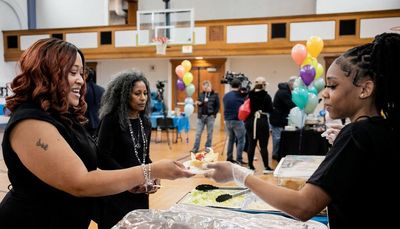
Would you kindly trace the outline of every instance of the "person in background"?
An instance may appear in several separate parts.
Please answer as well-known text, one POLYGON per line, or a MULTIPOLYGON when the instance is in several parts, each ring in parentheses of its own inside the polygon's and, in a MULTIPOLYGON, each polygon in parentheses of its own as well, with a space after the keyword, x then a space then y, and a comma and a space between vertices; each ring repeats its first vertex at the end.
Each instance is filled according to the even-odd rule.
MULTIPOLYGON (((128 70, 116 74, 112 81, 109 84, 102 100, 100 112, 101 124, 99 128, 98 145, 98 157, 99 168, 106 170, 110 170, 121 169, 151 163, 150 154, 151 124, 149 119, 150 105, 150 101, 149 96, 150 90, 148 81, 142 73, 132 70, 128 70)), ((142 184, 130 190, 114 195, 103 197, 103 203, 98 224, 99 228, 110 228, 129 212, 136 209, 149 209, 149 194, 156 192, 159 187, 153 186, 148 189, 142 184)), ((159 186, 159 180, 154 180, 153 183, 159 186)))
POLYGON ((274 207, 298 219, 305 221, 317 214, 327 207, 329 228, 391 228, 393 224, 392 220, 399 216, 397 211, 383 211, 378 209, 386 209, 388 203, 400 203, 400 198, 397 189, 390 185, 398 180, 398 164, 400 157, 398 150, 398 140, 400 136, 400 98, 397 94, 397 89, 400 82, 398 75, 398 64, 400 60, 400 34, 390 33, 385 33, 375 37, 373 42, 353 48, 338 57, 329 68, 326 75, 326 88, 322 92, 325 106, 333 119, 350 118, 351 122, 341 130, 324 160, 307 182, 299 191, 273 185, 255 176, 251 175, 252 171, 240 166, 225 162, 209 164, 208 167, 213 169, 205 175, 219 182, 224 182, 235 180, 238 184, 247 186, 253 192, 274 207), (379 166, 379 172, 375 171, 379 166))
POLYGON ((84 115, 86 111, 86 105, 84 98, 86 90, 84 78, 85 61, 82 52, 72 44, 56 38, 40 39, 23 52, 19 60, 20 72, 11 82, 12 95, 6 98, 6 106, 13 112, 5 129, 2 144, 3 157, 8 170, 9 179, 11 183, 10 190, 0 203, 0 220, 2 228, 75 228, 79 229, 88 228, 90 221, 94 216, 94 197, 117 194, 143 184, 149 184, 156 178, 174 179, 184 177, 189 177, 194 175, 184 168, 183 164, 172 160, 163 160, 156 162, 124 169, 107 171, 97 169, 96 145, 83 125, 87 120, 84 115))
POLYGON ((96 73, 93 69, 89 68, 87 70, 86 87, 86 91, 85 100, 87 104, 87 110, 85 114, 85 115, 88 119, 88 124, 87 122, 86 127, 88 131, 92 136, 96 135, 100 120, 99 119, 99 110, 100 106, 101 98, 104 92, 104 88, 100 86, 95 83, 96 73))
POLYGON ((291 109, 296 106, 292 100, 291 92, 293 89, 293 84, 297 76, 292 76, 287 83, 278 83, 278 90, 275 95, 273 101, 273 111, 269 118, 270 123, 272 132, 273 150, 272 158, 275 160, 279 160, 279 156, 278 154, 280 141, 281 133, 283 129, 288 123, 288 115, 291 109))
POLYGON ((245 164, 243 161, 242 155, 245 143, 246 131, 244 124, 244 122, 238 119, 238 114, 239 108, 244 102, 244 96, 240 91, 241 81, 238 79, 233 79, 230 84, 231 86, 231 91, 225 94, 223 98, 224 111, 225 127, 227 134, 229 139, 227 149, 227 161, 236 163, 245 164), (233 158, 233 147, 236 140, 237 140, 236 149, 237 150, 236 161, 233 158))
POLYGON ((267 83, 265 77, 257 77, 254 83, 254 88, 249 93, 251 112, 245 122, 246 131, 248 146, 247 152, 248 156, 248 164, 250 169, 255 170, 253 162, 257 140, 259 143, 260 149, 260 153, 262 157, 265 170, 263 171, 266 173, 272 172, 272 170, 269 166, 268 151, 267 147, 268 147, 269 132, 268 113, 271 113, 273 110, 271 97, 265 89, 267 83))
POLYGON ((216 116, 219 111, 220 104, 218 92, 217 94, 212 88, 211 82, 205 79, 202 83, 203 92, 199 96, 198 101, 195 102, 198 106, 198 111, 195 141, 193 148, 190 152, 193 153, 197 153, 200 146, 201 136, 205 126, 207 127, 207 139, 205 143, 205 152, 212 146, 212 139, 215 120, 216 116))

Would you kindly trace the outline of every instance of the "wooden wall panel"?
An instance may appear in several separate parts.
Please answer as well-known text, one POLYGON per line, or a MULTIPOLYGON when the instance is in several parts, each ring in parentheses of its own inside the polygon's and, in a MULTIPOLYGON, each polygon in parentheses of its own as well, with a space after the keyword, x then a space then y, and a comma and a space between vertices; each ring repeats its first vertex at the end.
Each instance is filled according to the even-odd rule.
POLYGON ((384 11, 358 12, 352 13, 334 14, 312 15, 280 17, 235 19, 221 20, 195 21, 195 27, 205 27, 207 36, 207 44, 193 44, 193 54, 182 54, 182 45, 174 44, 169 44, 165 56, 156 55, 154 46, 115 47, 115 31, 137 30, 134 25, 125 25, 105 26, 74 28, 46 29, 28 30, 3 31, 4 43, 4 55, 5 61, 13 61, 18 60, 22 52, 20 49, 11 48, 7 48, 6 41, 8 36, 15 36, 47 34, 63 34, 65 38, 68 34, 77 33, 87 33, 96 32, 100 38, 100 31, 111 31, 113 43, 110 45, 103 45, 96 48, 90 48, 82 49, 86 58, 90 60, 130 58, 177 58, 202 56, 215 58, 231 56, 267 55, 286 54, 290 54, 292 47, 297 43, 305 43, 305 41, 290 41, 290 23, 308 22, 335 21, 335 39, 324 41, 324 47, 322 54, 336 55, 345 51, 355 46, 370 42, 373 38, 360 38, 360 20, 364 19, 393 18, 400 18, 400 10, 388 10, 384 11), (227 44, 226 39, 227 26, 242 25, 253 25, 266 24, 270 28, 272 23, 287 23, 287 38, 272 39, 269 32, 267 42, 242 43, 227 44), (338 29, 339 21, 344 19, 352 19, 356 20, 356 34, 353 36, 338 36, 338 29))

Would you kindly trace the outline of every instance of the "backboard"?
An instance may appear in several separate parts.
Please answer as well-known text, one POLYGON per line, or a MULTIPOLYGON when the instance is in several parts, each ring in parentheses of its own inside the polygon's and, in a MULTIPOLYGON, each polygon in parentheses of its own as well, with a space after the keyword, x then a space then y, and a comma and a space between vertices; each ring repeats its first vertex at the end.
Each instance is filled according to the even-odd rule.
POLYGON ((138 37, 137 41, 139 46, 156 45, 155 39, 161 37, 168 37, 168 44, 190 44, 194 43, 194 13, 193 9, 164 9, 166 10, 144 11, 137 11, 137 31, 138 37))

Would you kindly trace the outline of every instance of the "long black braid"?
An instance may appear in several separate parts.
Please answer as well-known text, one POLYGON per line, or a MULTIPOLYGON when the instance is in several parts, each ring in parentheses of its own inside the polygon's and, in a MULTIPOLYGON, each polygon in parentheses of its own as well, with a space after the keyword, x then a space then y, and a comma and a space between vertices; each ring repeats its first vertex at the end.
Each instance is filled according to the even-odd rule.
POLYGON ((358 82, 363 79, 369 78, 376 84, 375 91, 374 90, 376 107, 378 111, 382 111, 387 119, 396 130, 400 132, 400 113, 399 109, 400 104, 399 100, 400 96, 396 96, 396 92, 400 84, 400 34, 394 33, 384 33, 375 37, 374 42, 359 46, 349 50, 336 60, 336 62, 341 68, 341 70, 345 72, 346 76, 352 76, 354 85, 358 86, 358 82))

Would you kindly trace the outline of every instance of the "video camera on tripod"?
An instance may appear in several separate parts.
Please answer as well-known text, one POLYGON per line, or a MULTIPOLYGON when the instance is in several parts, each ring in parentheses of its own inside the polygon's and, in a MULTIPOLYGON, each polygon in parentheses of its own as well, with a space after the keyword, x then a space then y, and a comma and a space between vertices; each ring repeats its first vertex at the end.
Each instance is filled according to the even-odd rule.
POLYGON ((242 73, 237 73, 229 71, 227 71, 224 77, 221 81, 221 84, 231 84, 232 80, 237 79, 241 82, 241 87, 240 89, 242 93, 247 93, 250 91, 251 85, 251 81, 242 73))
POLYGON ((162 80, 161 82, 161 80, 157 80, 156 83, 156 87, 158 90, 162 90, 163 92, 165 85, 165 84, 167 81, 166 80, 162 80))

